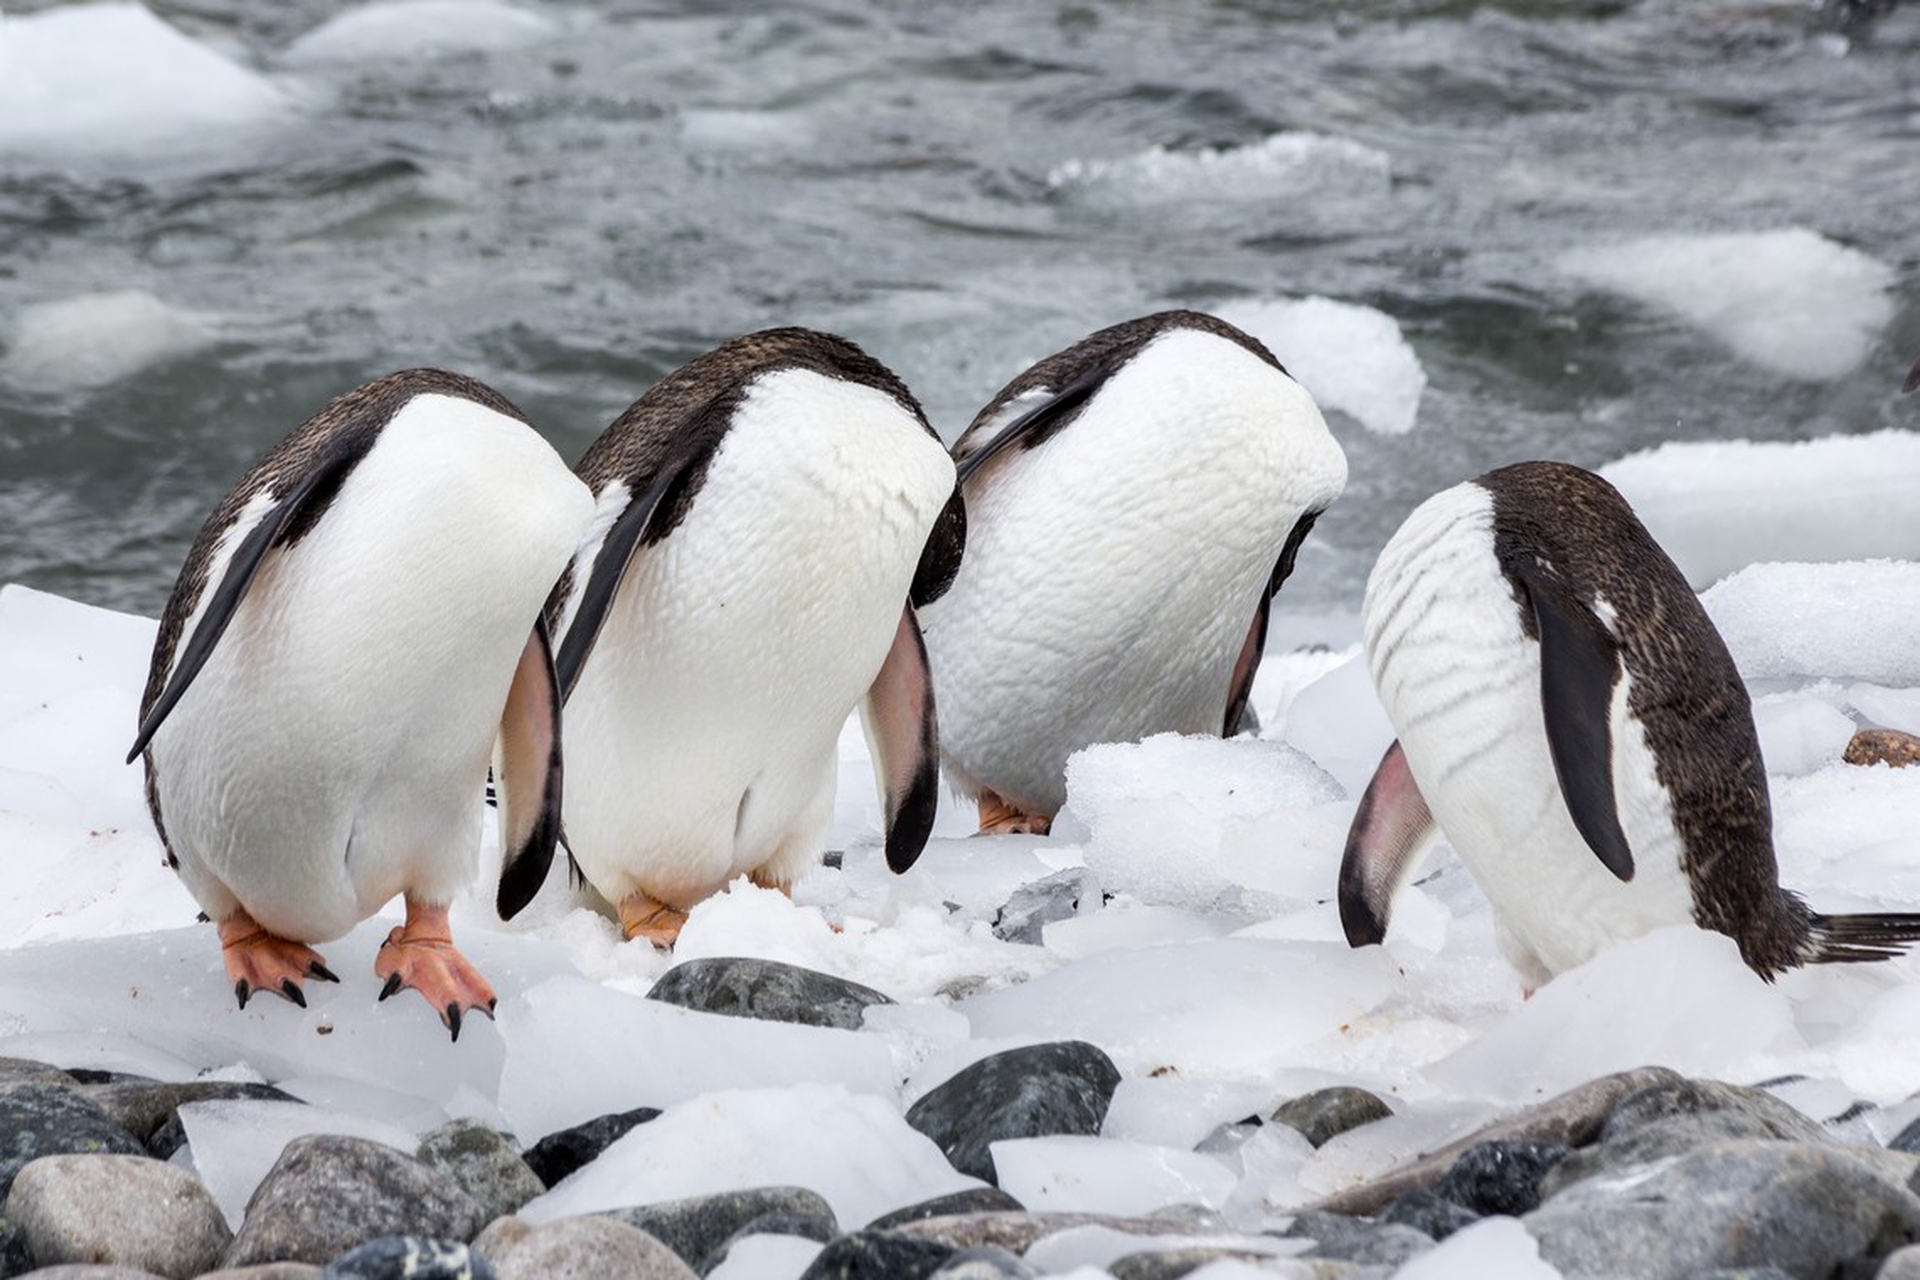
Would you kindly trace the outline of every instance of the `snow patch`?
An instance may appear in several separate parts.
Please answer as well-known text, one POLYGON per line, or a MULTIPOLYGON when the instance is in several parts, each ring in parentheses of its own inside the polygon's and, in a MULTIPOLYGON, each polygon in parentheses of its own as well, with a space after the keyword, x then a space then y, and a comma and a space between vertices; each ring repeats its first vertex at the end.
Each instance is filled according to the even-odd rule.
POLYGON ((1757 564, 1739 571, 1702 594, 1701 600, 1746 679, 1850 678, 1906 688, 1920 686, 1920 634, 1913 625, 1913 602, 1920 599, 1920 562, 1875 560, 1827 565, 1796 563, 1757 564))

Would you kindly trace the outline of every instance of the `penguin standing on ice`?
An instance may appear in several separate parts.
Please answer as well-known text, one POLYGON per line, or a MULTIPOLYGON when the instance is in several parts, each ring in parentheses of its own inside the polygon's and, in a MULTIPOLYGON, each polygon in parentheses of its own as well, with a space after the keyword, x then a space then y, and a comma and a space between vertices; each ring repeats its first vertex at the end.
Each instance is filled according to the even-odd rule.
POLYGON ((982 832, 1046 831, 1064 800, 1067 757, 1091 743, 1134 740, 1153 733, 1231 734, 1240 727, 1265 642, 1270 606, 1311 526, 1345 487, 1346 460, 1310 396, 1255 338, 1207 314, 1170 310, 1103 329, 1019 375, 983 409, 955 446, 969 520, 969 551, 949 594, 922 615, 940 699, 941 741, 950 780, 978 802, 982 832))
POLYGON ((960 558, 966 530, 952 463, 905 385, 845 338, 792 327, 736 338, 670 374, 615 420, 576 468, 597 499, 596 520, 550 606, 566 703, 566 845, 590 883, 618 909, 624 935, 670 947, 692 906, 740 875, 783 890, 819 858, 833 811, 840 727, 859 703, 884 794, 886 860, 896 872, 911 866, 930 833, 938 794, 936 713, 915 608, 944 591, 960 558))
POLYGON ((490 758, 497 778, 504 863, 497 906, 510 917, 535 894, 551 861, 560 819, 559 697, 541 607, 592 513, 589 494, 514 407, 484 385, 452 373, 418 368, 385 377, 333 400, 267 454, 228 492, 199 533, 162 615, 131 759, 144 752, 148 803, 171 863, 218 930, 239 1004, 266 990, 304 1006, 303 980, 338 981, 311 944, 337 939, 400 893, 407 912, 375 957, 384 998, 407 986, 421 992, 457 1038, 465 1011, 491 1012, 495 994, 450 941, 448 903, 474 877, 490 758))
POLYGON ((1765 979, 1801 964, 1888 959, 1920 937, 1919 914, 1820 915, 1778 883, 1767 783, 1746 689, 1727 649, 1687 582, 1611 484, 1573 465, 1537 462, 1505 467, 1439 493, 1416 509, 1382 551, 1368 584, 1363 610, 1365 650, 1376 688, 1398 735, 1360 802, 1339 876, 1339 908, 1348 939, 1357 947, 1383 938, 1393 895, 1437 824, 1492 904, 1499 942, 1530 990, 1622 939, 1686 920, 1733 937, 1745 962, 1765 979))

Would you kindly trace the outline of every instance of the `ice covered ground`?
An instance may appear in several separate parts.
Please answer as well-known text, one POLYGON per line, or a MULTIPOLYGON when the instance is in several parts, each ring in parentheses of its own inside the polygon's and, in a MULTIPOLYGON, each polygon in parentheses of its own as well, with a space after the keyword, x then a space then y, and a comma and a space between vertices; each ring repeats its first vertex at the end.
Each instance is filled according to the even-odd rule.
MULTIPOLYGON (((487 877, 455 911, 456 936, 501 992, 497 1023, 472 1020, 456 1045, 412 996, 376 1004, 371 955, 398 908, 323 949, 343 984, 313 986, 305 1011, 266 997, 235 1009, 212 933, 161 859, 126 752, 153 624, 12 586, 0 600, 0 843, 8 888, 0 907, 0 1054, 170 1078, 271 1079, 312 1105, 200 1104, 184 1112, 193 1164, 233 1215, 291 1135, 317 1128, 402 1140, 453 1116, 480 1116, 528 1142, 554 1129, 643 1104, 666 1111, 526 1212, 536 1218, 590 1208, 610 1195, 665 1199, 773 1181, 814 1186, 849 1224, 967 1184, 901 1116, 908 1104, 970 1062, 1013 1045, 1079 1037, 1103 1046, 1124 1073, 1100 1139, 1023 1139, 996 1152, 1004 1186, 1030 1206, 1138 1214, 1169 1203, 1206 1203, 1250 1228, 1433 1148, 1498 1112, 1616 1069, 1651 1063, 1744 1084, 1796 1075, 1778 1093, 1821 1120, 1868 1101, 1843 1132, 1884 1140, 1920 1111, 1920 1004, 1914 961, 1798 972, 1764 985, 1721 936, 1674 928, 1620 947, 1525 999, 1494 949, 1485 903, 1445 851, 1398 903, 1385 947, 1350 951, 1330 898, 1353 801, 1390 733, 1351 650, 1270 654, 1254 693, 1265 736, 1231 741, 1163 737, 1077 756, 1056 837, 970 838, 962 806, 949 806, 921 862, 904 878, 885 872, 865 743, 849 725, 832 844, 844 862, 809 874, 792 900, 740 883, 694 910, 675 956, 620 942, 614 924, 576 899, 558 874, 528 913, 506 927, 490 916, 487 877), (673 962, 720 954, 768 957, 851 978, 897 998, 854 1032, 710 1016, 640 998, 673 962), (1313 1148, 1286 1126, 1268 1125, 1232 1149, 1195 1150, 1217 1127, 1332 1082, 1361 1084, 1389 1099, 1398 1114, 1313 1148), (1084 865, 1107 896, 1046 927, 1043 946, 1000 941, 990 923, 1017 886, 1084 865)), ((1920 771, 1842 765, 1838 753, 1859 723, 1920 731, 1920 640, 1909 625, 1920 569, 1907 562, 1746 568, 1704 597, 1754 686, 1772 781, 1783 879, 1825 911, 1920 906, 1920 771)), ((1532 1258, 1525 1234, 1491 1223, 1456 1236, 1405 1274, 1465 1274, 1532 1258)), ((795 1276, 810 1254, 798 1246, 747 1251, 727 1264, 727 1278, 795 1276)), ((1077 1277, 1100 1275, 1096 1250, 1046 1263, 1077 1277)))

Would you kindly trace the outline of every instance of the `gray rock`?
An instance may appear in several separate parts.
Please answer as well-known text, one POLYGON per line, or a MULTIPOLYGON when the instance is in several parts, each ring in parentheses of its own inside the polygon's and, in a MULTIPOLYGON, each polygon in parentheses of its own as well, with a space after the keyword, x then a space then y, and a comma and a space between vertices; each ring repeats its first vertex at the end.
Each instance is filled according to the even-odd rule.
POLYGON ((24 1274, 23 1280, 30 1276, 32 1280, 165 1280, 149 1272, 135 1268, 111 1264, 61 1264, 41 1268, 24 1274))
POLYGON ((28 1059, 0 1056, 0 1089, 22 1084, 48 1084, 72 1088, 79 1083, 72 1074, 52 1065, 28 1059))
POLYGON ((224 1081, 196 1081, 173 1083, 132 1080, 87 1086, 82 1095, 147 1146, 150 1153, 161 1159, 169 1158, 185 1138, 175 1114, 180 1106, 191 1102, 236 1099, 258 1099, 293 1102, 301 1101, 268 1084, 224 1081), (172 1128, 177 1137, 163 1140, 155 1150, 154 1137, 170 1119, 174 1121, 172 1128))
POLYGON ((0 1090, 0 1203, 4 1201, 15 1177, 26 1164, 42 1156, 71 1153, 144 1155, 144 1148, 127 1131, 78 1094, 77 1087, 31 1081, 0 1090))
POLYGON ((1433 1248, 1434 1240, 1423 1232, 1405 1224, 1378 1222, 1313 1211, 1299 1213, 1281 1233, 1284 1237, 1312 1239, 1313 1246, 1300 1256, 1398 1268, 1416 1256, 1433 1248))
POLYGON ((452 1178, 395 1149, 368 1140, 336 1135, 313 1135, 292 1140, 255 1191, 241 1228, 222 1263, 229 1268, 276 1261, 326 1262, 363 1242, 391 1235, 419 1235, 466 1242, 486 1223, 484 1208, 452 1178))
POLYGON ((861 1029, 867 1007, 895 1002, 882 992, 840 978, 777 961, 734 957, 711 957, 681 962, 662 976, 647 994, 649 998, 705 1012, 851 1030, 861 1029))
POLYGON ((993 1141, 1060 1134, 1097 1136, 1121 1075, 1105 1053, 1091 1044, 1076 1041, 1036 1045, 1005 1051, 975 1062, 916 1101, 906 1114, 907 1123, 934 1141, 958 1171, 998 1185, 989 1148, 993 1141))
POLYGON ((0 1277, 11 1277, 21 1275, 34 1269, 36 1264, 24 1234, 13 1220, 4 1213, 0 1211, 0 1277))
POLYGON ((1231 1260, 1264 1274, 1298 1280, 1330 1280, 1334 1277, 1357 1277, 1365 1273, 1363 1269, 1333 1260, 1275 1256, 1227 1246, 1190 1246, 1128 1255, 1114 1261, 1107 1269, 1114 1280, 1177 1280, 1216 1261, 1231 1260))
POLYGON ((368 1241, 336 1257, 320 1272, 320 1280, 497 1280, 494 1270, 482 1259, 472 1255, 465 1243, 412 1236, 390 1236, 368 1241))
POLYGON ((658 1109, 643 1107, 628 1111, 603 1115, 578 1125, 546 1135, 522 1154, 524 1160, 546 1187, 551 1188, 568 1176, 598 1157, 607 1147, 638 1125, 653 1120, 661 1114, 658 1109))
POLYGON ((1038 1213, 1022 1211, 969 1213, 923 1219, 902 1224, 890 1234, 943 1243, 952 1251, 991 1245, 1024 1256, 1036 1240, 1055 1233, 1082 1226, 1097 1226, 1133 1235, 1159 1237, 1174 1234, 1191 1235, 1199 1231, 1222 1229, 1218 1225, 1158 1214, 1141 1218, 1119 1217, 1089 1213, 1056 1212, 1038 1213))
POLYGON ((954 1215, 1009 1211, 1022 1212, 1025 1208, 1014 1197, 994 1185, 949 1194, 897 1209, 865 1225, 869 1231, 886 1231, 905 1224, 931 1218, 954 1215))
POLYGON ((695 1268, 704 1276, 724 1262, 734 1246, 742 1240, 755 1235, 779 1235, 802 1238, 825 1244, 838 1234, 837 1224, 831 1215, 824 1216, 790 1211, 778 1211, 761 1215, 748 1222, 706 1256, 695 1268))
POLYGON ((1920 1117, 1904 1127, 1887 1145, 1890 1150, 1916 1154, 1920 1154, 1920 1117))
POLYGON ((17 1223, 34 1258, 42 1265, 76 1263, 124 1265, 183 1280, 215 1267, 232 1238, 225 1219, 211 1193, 186 1170, 141 1155, 93 1154, 46 1156, 28 1163, 16 1176, 7 1203, 8 1215, 17 1223))
POLYGON ((956 1252, 931 1275, 930 1280, 1030 1280, 1041 1273, 1010 1251, 992 1246, 982 1246, 956 1252))
MULTIPOLYGON (((1691 1280, 1796 1280, 1796 1278, 1772 1266, 1764 1266, 1756 1268, 1717 1269, 1695 1275, 1691 1280)), ((1884 1269, 1876 1274, 1876 1280, 1885 1274, 1884 1269)))
POLYGON ((1478 1221, 1481 1215, 1428 1189, 1417 1189, 1405 1193, 1390 1205, 1381 1216, 1380 1221, 1413 1229, 1436 1241, 1443 1240, 1455 1232, 1478 1221))
POLYGON ((1900 1248, 1887 1255, 1875 1275, 1875 1280, 1920 1280, 1920 1245, 1908 1245, 1900 1248))
POLYGON ((1889 1175, 1887 1163, 1870 1158, 1876 1153, 1816 1144, 1742 1140, 1712 1145, 1648 1169, 1643 1177, 1589 1180, 1566 1189, 1522 1220, 1540 1243, 1542 1258, 1567 1273, 1600 1273, 1683 1280, 1713 1269, 1774 1266, 1794 1275, 1868 1274, 1885 1255, 1920 1238, 1920 1199, 1889 1175))
POLYGON ((857 1231, 837 1238, 828 1244, 801 1275, 800 1280, 928 1280, 959 1251, 941 1242, 886 1232, 857 1231))
POLYGON ((513 1214, 547 1189, 532 1168, 521 1158, 508 1138, 484 1123, 470 1119, 456 1119, 425 1134, 415 1155, 423 1164, 448 1174, 482 1205, 487 1221, 513 1214))
POLYGON ((499 1280, 697 1280, 698 1274, 667 1246, 645 1232, 614 1219, 598 1216, 566 1218, 535 1226, 515 1216, 495 1220, 472 1243, 472 1251, 487 1260, 499 1280))
POLYGON ((829 1239, 839 1231, 831 1206, 816 1192, 800 1187, 768 1187, 626 1208, 602 1215, 640 1230, 666 1245, 690 1267, 697 1267, 751 1222, 773 1214, 795 1214, 827 1223, 829 1239))
POLYGON ((1279 1106, 1270 1119, 1298 1130, 1316 1149, 1336 1135, 1391 1116, 1393 1110, 1377 1096, 1363 1089, 1342 1086, 1322 1089, 1293 1099, 1279 1106))
POLYGON ((992 925, 994 935, 1004 941, 1034 945, 1042 944, 1044 925, 1079 915, 1083 903, 1099 904, 1101 890, 1087 867, 1070 867, 1019 887, 997 913, 992 925))
POLYGON ((318 1280, 323 1269, 312 1264, 284 1262, 262 1264, 203 1273, 198 1280, 318 1280))
POLYGON ((1542 1200, 1541 1179, 1568 1155, 1569 1150, 1564 1144, 1516 1140, 1496 1140, 1480 1143, 1463 1152, 1449 1171, 1433 1185, 1433 1192, 1480 1215, 1520 1216, 1538 1207, 1542 1200))

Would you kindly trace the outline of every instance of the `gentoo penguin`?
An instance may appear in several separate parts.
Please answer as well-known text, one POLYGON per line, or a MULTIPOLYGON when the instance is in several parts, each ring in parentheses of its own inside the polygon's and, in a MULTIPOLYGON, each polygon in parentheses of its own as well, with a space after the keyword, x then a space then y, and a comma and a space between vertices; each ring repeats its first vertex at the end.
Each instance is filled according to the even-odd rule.
POLYGON ((783 891, 819 857, 834 806, 838 732, 859 703, 884 794, 886 859, 896 872, 911 866, 929 836, 938 792, 935 709, 914 607, 943 591, 961 555, 965 526, 952 464, 907 387, 851 341, 801 328, 780 328, 733 339, 670 374, 621 415, 586 452, 577 469, 598 503, 589 532, 549 607, 567 709, 565 844, 588 881, 618 909, 624 935, 671 947, 691 907, 741 874, 783 891))
POLYGON ((503 918, 522 908, 542 882, 556 843, 560 802, 559 699, 541 607, 592 514, 589 493, 511 404, 477 381, 435 369, 393 373, 333 400, 264 456, 221 501, 196 538, 162 616, 131 759, 144 751, 148 804, 171 863, 218 930, 239 1005, 268 990, 304 1007, 303 978, 338 981, 310 945, 336 939, 401 893, 407 914, 375 956, 384 999, 406 986, 421 992, 457 1038, 464 1010, 492 1011, 494 992, 450 942, 448 902, 475 876, 489 758, 496 774, 504 861, 497 904, 503 918))
POLYGON ((1348 939, 1355 947, 1382 940, 1395 891, 1437 823, 1492 905, 1498 938, 1529 990, 1622 939, 1686 920, 1733 937, 1745 962, 1765 979, 1802 964, 1885 959, 1920 937, 1920 914, 1821 916, 1778 884, 1767 783, 1747 692, 1728 650, 1686 581, 1612 485, 1587 471, 1557 462, 1512 465, 1443 491, 1419 505, 1384 548, 1368 582, 1363 609, 1364 647, 1375 685, 1398 736, 1366 790, 1351 829, 1339 881, 1339 908, 1348 939))
POLYGON ((1221 320, 1191 311, 1166 311, 1103 329, 1015 377, 979 414, 954 447, 968 512, 969 549, 951 591, 922 617, 940 702, 941 741, 949 779, 979 804, 981 831, 1046 831, 1065 798, 1066 759, 1089 743, 1134 740, 1153 733, 1229 734, 1239 729, 1264 645, 1271 603, 1311 526, 1344 488, 1347 462, 1312 399, 1259 341, 1221 320))

